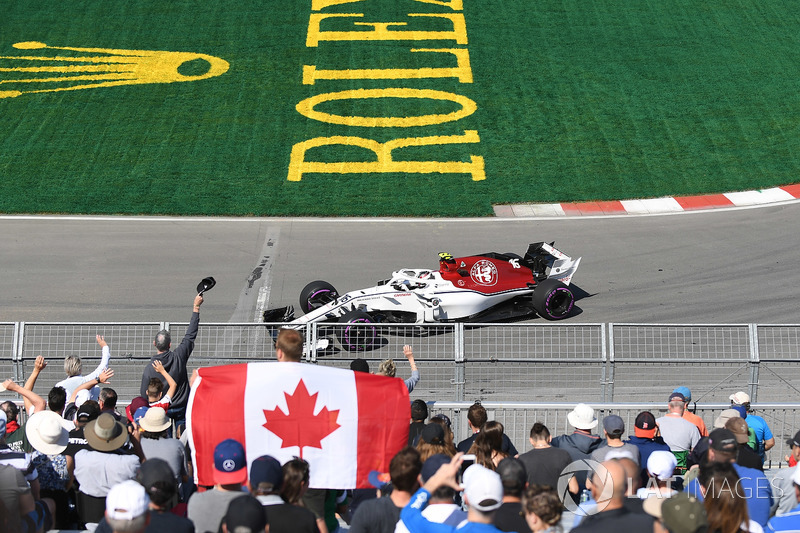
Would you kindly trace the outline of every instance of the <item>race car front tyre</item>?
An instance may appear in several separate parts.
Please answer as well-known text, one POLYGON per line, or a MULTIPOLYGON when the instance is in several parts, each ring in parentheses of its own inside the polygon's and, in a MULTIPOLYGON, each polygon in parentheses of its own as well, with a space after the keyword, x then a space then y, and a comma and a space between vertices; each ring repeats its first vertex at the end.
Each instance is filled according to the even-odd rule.
POLYGON ((551 320, 558 320, 566 318, 573 309, 575 299, 573 294, 567 285, 562 282, 555 279, 546 279, 539 283, 535 289, 532 298, 532 304, 537 313, 544 318, 551 320))
POLYGON ((339 296, 335 288, 329 283, 321 280, 317 280, 307 284, 301 292, 299 301, 300 307, 304 313, 308 313, 333 301, 339 296))
POLYGON ((368 313, 361 311, 355 310, 347 313, 339 318, 339 322, 345 324, 338 329, 337 336, 340 343, 345 350, 350 351, 363 351, 368 349, 373 346, 377 338, 377 329, 374 325, 374 320, 368 313))

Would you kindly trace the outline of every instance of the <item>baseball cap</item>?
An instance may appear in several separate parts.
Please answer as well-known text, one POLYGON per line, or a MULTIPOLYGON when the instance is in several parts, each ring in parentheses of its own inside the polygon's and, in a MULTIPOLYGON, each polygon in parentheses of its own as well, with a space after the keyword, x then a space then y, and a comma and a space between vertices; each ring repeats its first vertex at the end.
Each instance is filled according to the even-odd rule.
POLYGON ((389 473, 385 473, 373 470, 368 475, 368 480, 371 485, 375 488, 379 489, 383 489, 387 485, 391 483, 391 478, 389 473))
POLYGON ((734 434, 736 439, 739 444, 746 444, 749 440, 749 434, 747 422, 742 417, 735 417, 728 420, 725 425, 725 429, 729 430, 734 434))
POLYGON ((451 426, 451 421, 450 419, 447 415, 440 413, 434 416, 433 416, 431 420, 438 419, 443 420, 449 429, 451 426))
POLYGON ((686 397, 680 392, 672 392, 669 397, 668 401, 670 402, 678 400, 685 402, 687 401, 686 397))
POLYGON ((722 428, 723 429, 716 429, 709 434, 709 448, 717 451, 728 452, 735 452, 737 448, 737 440, 735 435, 730 430, 722 428))
POLYGON ((451 463, 451 458, 443 454, 434 454, 424 462, 420 473, 424 483, 437 472, 442 465, 451 463))
POLYGON ((750 402, 750 396, 746 393, 742 391, 738 391, 730 396, 729 398, 732 403, 738 405, 742 405, 750 402))
POLYGON ((250 466, 250 484, 256 489, 260 483, 267 483, 272 485, 274 492, 278 492, 282 486, 283 480, 283 473, 281 465, 279 461, 273 457, 268 455, 264 455, 255 459, 250 466))
POLYGON ((675 388, 673 392, 682 394, 687 402, 691 400, 691 392, 689 388, 684 386, 680 386, 680 387, 675 388))
POLYGON ((177 487, 175 474, 169 464, 164 459, 153 457, 143 462, 137 475, 137 481, 144 487, 149 496, 153 490, 162 490, 166 487, 177 487), (157 488, 155 486, 159 484, 157 488))
POLYGON ((240 533, 252 533, 263 532, 268 522, 265 510, 260 501, 251 495, 243 495, 232 500, 223 519, 228 531, 240 533))
POLYGON ((719 429, 724 428, 727 421, 732 418, 737 417, 741 417, 739 411, 732 409, 724 409, 721 413, 715 420, 714 424, 714 428, 719 429))
POLYGON ((497 473, 486 468, 478 464, 473 464, 466 469, 463 476, 463 480, 464 492, 470 506, 480 511, 486 512, 495 510, 501 506, 504 493, 501 478, 497 473))
POLYGON ((644 501, 643 507, 646 513, 661 519, 665 527, 672 533, 695 533, 708 525, 707 518, 704 506, 697 498, 684 492, 680 492, 669 498, 657 496, 651 496, 644 501))
POLYGON ((603 425, 604 429, 609 435, 616 436, 620 436, 624 433, 625 429, 624 422, 622 418, 617 415, 611 414, 604 417, 603 421, 603 425))
POLYGON ((786 441, 788 446, 800 446, 800 431, 798 431, 794 436, 793 438, 786 441))
POLYGON ((134 480, 127 480, 112 487, 109 491, 106 497, 106 514, 110 519, 130 521, 143 515, 147 512, 150 501, 147 495, 144 487, 134 480))
POLYGON ((660 480, 667 480, 672 476, 677 465, 677 459, 671 451, 658 450, 653 452, 652 452, 648 458, 646 467, 649 474, 660 480))
POLYGON ((654 438, 657 429, 655 417, 650 411, 643 411, 636 416, 634 430, 635 436, 642 438, 654 438))
POLYGON ((83 423, 87 423, 91 421, 96 419, 101 413, 101 411, 98 404, 92 402, 82 404, 76 414, 76 421, 83 423))
POLYGON ((241 443, 233 439, 226 439, 215 446, 214 455, 214 471, 213 478, 215 483, 222 484, 244 484, 247 479, 247 466, 244 448, 241 443))
POLYGON ((420 435, 420 440, 424 441, 430 444, 443 444, 445 436, 443 427, 441 425, 434 423, 430 423, 425 425, 420 435))
POLYGON ((149 406, 143 406, 138 408, 135 412, 133 416, 133 421, 137 423, 138 424, 142 418, 144 418, 149 410, 149 406))

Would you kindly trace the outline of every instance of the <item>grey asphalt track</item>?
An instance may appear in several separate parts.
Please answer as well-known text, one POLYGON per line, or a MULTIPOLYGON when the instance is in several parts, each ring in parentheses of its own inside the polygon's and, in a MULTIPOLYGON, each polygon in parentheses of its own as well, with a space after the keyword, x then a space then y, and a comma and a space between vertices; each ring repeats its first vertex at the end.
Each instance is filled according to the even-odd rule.
POLYGON ((735 323, 800 323, 796 302, 800 301, 800 235, 797 230, 800 204, 666 216, 524 220, 520 219, 451 220, 247 219, 67 218, 3 217, 0 222, 0 321, 74 321, 79 322, 188 321, 196 284, 205 276, 214 276, 218 284, 208 295, 201 314, 204 322, 253 321, 259 306, 297 305, 299 291, 311 280, 326 279, 343 292, 371 285, 400 267, 436 268, 438 251, 447 251, 456 256, 490 251, 523 253, 530 242, 554 240, 564 252, 584 259, 573 281, 579 296, 579 315, 569 319, 574 322, 735 323))

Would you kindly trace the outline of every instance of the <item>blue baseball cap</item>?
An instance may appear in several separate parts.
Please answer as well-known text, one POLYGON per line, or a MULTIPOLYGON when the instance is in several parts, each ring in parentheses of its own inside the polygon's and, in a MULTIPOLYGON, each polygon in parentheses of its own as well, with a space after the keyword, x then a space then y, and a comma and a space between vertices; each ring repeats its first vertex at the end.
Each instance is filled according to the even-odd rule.
POLYGON ((689 388, 684 386, 681 386, 674 389, 673 392, 675 392, 679 393, 683 395, 686 401, 690 401, 691 399, 691 392, 689 388))
POLYGON ((371 471, 368 475, 368 480, 370 484, 374 487, 378 489, 383 489, 387 485, 391 483, 390 473, 384 473, 377 471, 371 471))
POLYGON ((214 482, 218 484, 244 484, 247 479, 247 465, 245 451, 241 443, 233 439, 226 439, 218 444, 215 448, 214 453, 214 482))
POLYGON ((433 476, 439 469, 442 465, 451 463, 451 458, 443 454, 435 454, 428 458, 424 463, 421 470, 421 474, 423 482, 427 482, 429 478, 433 476))
POLYGON ((134 414, 133 419, 138 425, 139 423, 141 418, 143 418, 146 414, 149 409, 149 406, 142 406, 137 409, 134 414))

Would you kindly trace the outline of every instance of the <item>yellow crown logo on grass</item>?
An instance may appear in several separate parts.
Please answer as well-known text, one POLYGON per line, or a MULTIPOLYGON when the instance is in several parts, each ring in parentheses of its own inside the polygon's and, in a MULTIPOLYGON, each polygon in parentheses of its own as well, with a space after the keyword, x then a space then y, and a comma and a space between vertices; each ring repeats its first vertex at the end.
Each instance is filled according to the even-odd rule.
POLYGON ((37 50, 42 49, 74 51, 101 55, 81 56, 0 56, 0 73, 25 73, 33 76, 23 79, 0 79, 0 99, 20 96, 27 93, 38 93, 77 90, 125 85, 195 81, 222 75, 230 68, 229 62, 219 58, 204 54, 181 52, 94 48, 60 47, 49 46, 40 42, 30 41, 14 43, 12 47, 22 50, 37 50), (198 59, 206 61, 209 65, 207 72, 200 75, 183 75, 178 70, 181 65, 198 59), (5 59, 30 66, 4 67, 5 59), (32 84, 30 90, 16 90, 17 84, 32 84), (5 91, 3 85, 15 88, 5 91), (54 77, 48 74, 61 74, 54 77), (41 63, 56 63, 46 65, 41 63), (34 76, 41 73, 41 77, 34 76))

